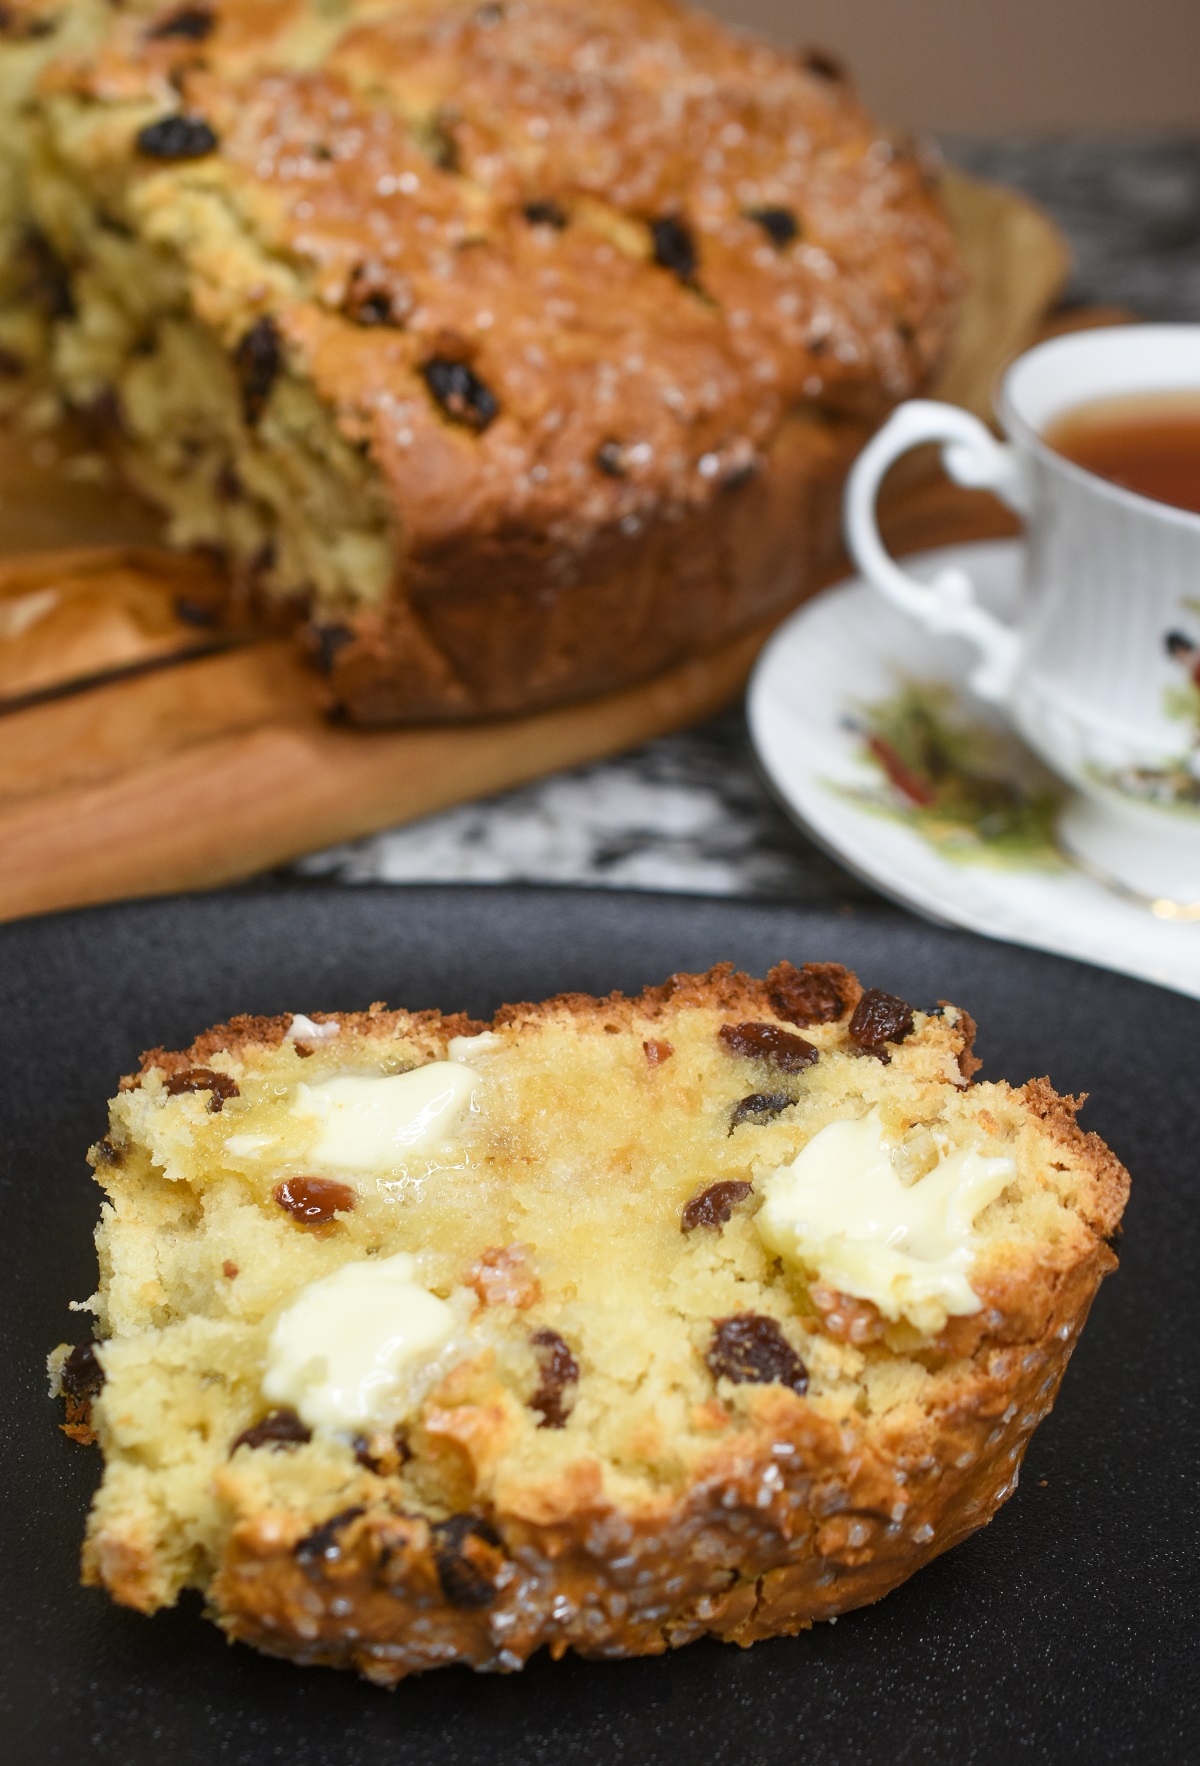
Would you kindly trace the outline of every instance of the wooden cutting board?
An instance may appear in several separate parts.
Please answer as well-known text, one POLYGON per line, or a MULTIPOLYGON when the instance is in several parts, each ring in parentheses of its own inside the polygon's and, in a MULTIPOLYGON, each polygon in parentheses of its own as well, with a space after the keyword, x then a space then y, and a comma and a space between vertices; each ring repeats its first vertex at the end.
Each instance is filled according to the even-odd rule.
MULTIPOLYGON (((0 443, 0 919, 111 899, 225 884, 316 850, 641 743, 704 718, 735 699, 772 624, 631 689, 554 711, 472 725, 360 733, 330 724, 323 715, 320 684, 285 637, 218 639, 192 612, 215 585, 213 565, 162 551, 152 515, 115 486, 82 437, 67 428, 11 429, 0 443)), ((937 392, 986 416, 996 374, 1042 330, 1066 279, 1067 255, 1061 236, 1041 212, 1012 193, 949 174, 945 193, 972 278, 955 348, 937 392)), ((896 551, 1013 533, 1014 520, 989 497, 953 488, 930 456, 905 463, 886 492, 882 524, 896 551)))

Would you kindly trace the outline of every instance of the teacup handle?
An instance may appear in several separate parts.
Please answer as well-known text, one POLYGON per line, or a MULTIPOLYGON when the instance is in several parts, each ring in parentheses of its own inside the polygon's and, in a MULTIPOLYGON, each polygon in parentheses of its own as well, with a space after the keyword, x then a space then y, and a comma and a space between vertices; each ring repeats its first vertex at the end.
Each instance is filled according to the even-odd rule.
POLYGON ((917 580, 892 559, 883 545, 876 518, 876 502, 880 485, 889 467, 911 448, 931 442, 942 443, 942 462, 949 476, 964 486, 991 490, 1019 514, 1027 514, 1028 504, 1015 449, 999 442, 978 419, 958 407, 934 401, 912 400, 899 407, 857 458, 847 483, 844 512, 845 533, 849 551, 865 579, 896 606, 934 633, 961 636, 974 646, 979 656, 969 682, 980 698, 1001 702, 1007 699, 1017 664, 1018 635, 979 605, 969 574, 957 567, 944 567, 928 584, 917 580))

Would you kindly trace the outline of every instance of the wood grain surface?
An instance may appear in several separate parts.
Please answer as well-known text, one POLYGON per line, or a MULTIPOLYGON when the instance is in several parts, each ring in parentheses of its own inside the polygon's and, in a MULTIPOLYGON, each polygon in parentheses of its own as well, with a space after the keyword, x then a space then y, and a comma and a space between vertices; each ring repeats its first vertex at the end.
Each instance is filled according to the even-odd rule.
MULTIPOLYGON (((631 689, 546 713, 470 725, 364 733, 336 726, 324 717, 322 686, 288 638, 265 634, 216 632, 204 609, 222 586, 215 563, 163 550, 151 513, 116 485, 106 462, 77 430, 10 426, 0 439, 0 920, 110 899, 224 884, 312 851, 638 744, 708 716, 736 698, 773 623, 631 689)), ((946 194, 972 281, 957 339, 937 392, 985 416, 999 371, 1043 328, 1063 286, 1068 262, 1062 238, 1038 209, 1011 193, 947 174, 946 194)), ((886 487, 880 513, 886 537, 897 552, 1016 532, 1015 520, 989 496, 953 487, 927 452, 901 464, 886 487)), ((843 560, 831 563, 828 582, 847 573, 843 560)))

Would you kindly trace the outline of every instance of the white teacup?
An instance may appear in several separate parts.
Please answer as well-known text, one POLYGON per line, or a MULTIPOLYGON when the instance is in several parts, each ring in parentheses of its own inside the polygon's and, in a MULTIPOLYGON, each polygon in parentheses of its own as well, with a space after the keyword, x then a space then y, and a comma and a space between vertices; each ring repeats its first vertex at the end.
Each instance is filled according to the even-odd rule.
POLYGON ((1200 718, 1192 667, 1200 657, 1200 516, 1127 491, 1088 472, 1051 450, 1041 438, 1051 421, 1092 400, 1139 393, 1200 389, 1200 325, 1130 325, 1068 335, 1037 346, 1013 363, 1002 382, 996 406, 1009 443, 999 443, 979 420, 955 406, 915 400, 900 407, 858 458, 847 484, 845 517, 848 546, 861 572, 886 598, 934 632, 962 635, 979 653, 970 684, 980 696, 1002 704, 1028 743, 1075 790, 1059 821, 1062 843, 1088 867, 1170 912, 1172 904, 1200 904, 1200 718), (908 449, 940 441, 945 469, 960 484, 992 490, 1024 518, 1028 534, 1024 589, 1016 623, 1007 627, 979 605, 966 572, 949 568, 923 584, 896 563, 882 546, 875 515, 877 490, 889 466, 908 449))

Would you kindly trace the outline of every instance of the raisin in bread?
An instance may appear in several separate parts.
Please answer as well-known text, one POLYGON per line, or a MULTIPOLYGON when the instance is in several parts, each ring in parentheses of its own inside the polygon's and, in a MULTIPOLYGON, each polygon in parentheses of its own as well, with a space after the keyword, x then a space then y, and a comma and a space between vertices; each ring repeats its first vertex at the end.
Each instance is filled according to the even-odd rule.
POLYGON ((628 998, 567 997, 503 1009, 490 1026, 428 1012, 233 1020, 179 1054, 155 1050, 122 1086, 92 1161, 105 1194, 95 1340, 50 1357, 74 1434, 100 1440, 106 1469, 87 1532, 84 1578, 147 1613, 196 1586, 228 1635, 304 1662, 352 1666, 382 1684, 442 1663, 515 1670, 539 1647, 602 1656, 655 1653, 708 1633, 742 1642, 800 1629, 874 1599, 988 1520, 1015 1487, 1026 1442, 1049 1407, 1111 1252, 1129 1183, 1122 1166, 1047 1084, 973 1084, 972 1022, 953 1007, 921 1013, 834 966, 780 965, 762 982, 723 967, 628 998))
POLYGON ((52 381, 69 404, 104 416, 132 480, 166 511, 175 543, 219 549, 273 605, 308 611, 308 643, 350 717, 369 723, 519 710, 610 689, 711 646, 793 604, 835 558, 841 485, 851 458, 888 409, 926 384, 947 340, 961 283, 951 236, 927 167, 876 128, 829 57, 798 58, 740 38, 669 0, 272 0, 225 0, 210 8, 98 0, 14 0, 0 53, 14 64, 9 128, 41 267, 25 305, 53 305, 52 381))

